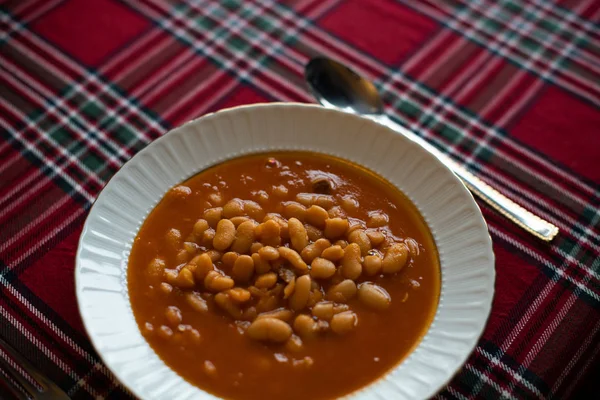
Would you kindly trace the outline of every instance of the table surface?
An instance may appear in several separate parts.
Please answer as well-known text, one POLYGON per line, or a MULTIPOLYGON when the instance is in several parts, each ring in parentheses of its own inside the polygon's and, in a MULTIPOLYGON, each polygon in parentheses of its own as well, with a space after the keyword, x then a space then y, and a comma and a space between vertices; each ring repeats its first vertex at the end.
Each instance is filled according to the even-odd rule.
POLYGON ((383 94, 389 113, 512 199, 558 226, 561 234, 549 245, 527 235, 479 201, 493 239, 497 271, 496 294, 488 325, 474 353, 438 398, 568 398, 593 388, 600 356, 600 2, 596 0, 532 0, 432 1, 356 0, 221 1, 17 0, 0 4, 0 336, 17 348, 73 398, 125 398, 129 396, 100 361, 86 335, 76 307, 73 272, 75 249, 86 215, 103 186, 126 160, 172 127, 209 112, 239 104, 279 101, 313 102, 303 81, 303 67, 312 56, 323 54, 342 61, 374 80, 383 94))

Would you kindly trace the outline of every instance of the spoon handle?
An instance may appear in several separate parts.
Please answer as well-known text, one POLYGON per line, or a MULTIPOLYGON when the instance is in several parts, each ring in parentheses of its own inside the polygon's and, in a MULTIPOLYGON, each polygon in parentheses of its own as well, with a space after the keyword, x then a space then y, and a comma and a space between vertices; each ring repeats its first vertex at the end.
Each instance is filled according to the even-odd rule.
POLYGON ((556 236, 559 230, 556 226, 525 209, 502 194, 474 175, 466 169, 441 152, 432 145, 411 131, 393 121, 387 116, 373 118, 378 122, 402 134, 413 141, 417 143, 434 155, 460 178, 468 189, 493 208, 498 212, 526 231, 543 240, 549 242, 556 236))

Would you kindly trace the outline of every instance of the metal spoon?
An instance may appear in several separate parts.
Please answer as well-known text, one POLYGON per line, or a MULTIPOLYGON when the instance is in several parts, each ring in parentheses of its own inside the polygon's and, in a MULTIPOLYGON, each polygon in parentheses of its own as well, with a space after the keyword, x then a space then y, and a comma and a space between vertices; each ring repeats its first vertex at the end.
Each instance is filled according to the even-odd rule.
POLYGON ((528 232, 545 241, 551 241, 558 232, 558 228, 550 223, 533 214, 500 193, 481 180, 416 134, 391 120, 384 112, 383 103, 376 88, 373 84, 342 64, 324 57, 318 57, 311 60, 307 65, 305 71, 305 77, 314 96, 323 106, 367 117, 376 121, 396 131, 417 143, 434 155, 457 175, 472 192, 497 211, 528 232))

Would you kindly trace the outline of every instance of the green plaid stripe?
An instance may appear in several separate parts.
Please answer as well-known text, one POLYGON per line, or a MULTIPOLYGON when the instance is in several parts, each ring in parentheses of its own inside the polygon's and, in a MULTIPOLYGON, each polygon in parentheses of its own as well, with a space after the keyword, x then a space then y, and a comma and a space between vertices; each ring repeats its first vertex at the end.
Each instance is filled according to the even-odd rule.
MULTIPOLYGON (((469 128, 471 123, 475 122, 476 127, 488 130, 492 127, 484 125, 482 121, 478 121, 477 115, 466 112, 456 114, 463 117, 463 125, 461 126, 446 120, 440 120, 435 112, 430 112, 426 117, 429 122, 424 129, 418 129, 423 134, 427 133, 427 128, 432 129, 437 129, 443 135, 457 143, 465 138, 465 128, 469 128)), ((256 37, 256 32, 249 28, 239 29, 238 25, 238 30, 234 30, 234 33, 240 32, 240 35, 235 37, 239 40, 245 41, 245 44, 238 42, 236 46, 245 46, 249 48, 253 43, 251 40, 256 37), (249 38, 243 34, 253 34, 249 38)), ((216 8, 216 14, 213 12, 208 12, 208 16, 215 17, 227 15, 227 11, 233 10, 238 5, 234 2, 230 2, 228 8, 216 8), (223 13, 218 15, 219 10, 223 13)), ((226 69, 231 68, 231 64, 227 65, 227 61, 223 56, 219 57, 219 52, 214 54, 206 54, 220 66, 226 69)), ((418 94, 427 94, 429 98, 439 101, 440 97, 434 92, 425 87, 421 87, 422 91, 418 94)), ((232 35, 223 35, 220 30, 213 36, 217 36, 220 42, 226 43, 231 39, 232 35)), ((229 32, 237 26, 230 19, 226 19, 222 24, 229 27, 229 32)), ((237 11, 248 19, 255 15, 242 8, 242 11, 237 11)), ((597 295, 588 289, 586 292, 593 298, 597 299, 597 295)), ((423 104, 412 103, 413 108, 418 108, 423 109, 423 104)), ((243 76, 247 70, 237 71, 235 73, 239 76, 243 76)), ((446 146, 445 142, 438 143, 438 146, 442 149, 446 146)), ((187 44, 192 43, 192 38, 183 38, 187 40, 187 44)), ((493 150, 488 149, 485 155, 489 155, 493 150)), ((534 199, 533 199, 529 206, 535 206, 534 199)), ((499 131, 495 131, 499 135, 503 134, 499 131)), ((275 23, 267 25, 276 25, 276 20, 275 23)), ((482 163, 476 166, 481 167, 482 163)), ((239 7, 244 7, 240 3, 239 7)), ((478 145, 478 149, 483 147, 478 145)))
POLYGON ((230 0, 221 4, 212 2, 206 5, 201 3, 197 4, 191 3, 182 4, 175 8, 172 19, 180 22, 172 22, 170 18, 158 20, 158 24, 164 29, 175 36, 184 44, 193 48, 199 54, 207 57, 219 67, 235 76, 240 82, 249 82, 253 73, 260 68, 266 67, 272 60, 273 55, 285 46, 293 44, 298 31, 285 31, 276 21, 268 19, 258 14, 261 10, 246 2, 230 0), (281 34, 280 41, 273 43, 267 43, 268 34, 281 34), (176 29, 179 23, 186 25, 187 30, 176 29), (250 24, 260 27, 262 33, 252 28, 250 24), (198 37, 208 40, 199 42, 198 37), (247 63, 247 67, 239 67, 247 63), (195 25, 188 22, 195 21, 195 25), (204 30, 210 27, 210 31, 204 30))
MULTIPOLYGON (((476 116, 472 114, 465 120, 465 124, 461 126, 438 119, 435 113, 430 112, 429 115, 425 114, 420 119, 425 121, 423 124, 425 128, 437 130, 440 135, 454 143, 459 143, 466 137, 462 133, 468 125, 476 116)), ((223 34, 219 31, 215 36, 215 40, 220 40, 228 43, 238 41, 237 47, 243 46, 245 35, 253 34, 254 31, 246 27, 241 30, 240 36, 235 36, 231 33, 227 34, 233 30, 230 26, 234 26, 235 18, 230 18, 231 22, 226 22, 226 28, 223 28, 223 34)), ((222 15, 228 15, 227 12, 235 8, 235 3, 232 2, 227 5, 228 8, 214 8, 218 11, 214 14, 208 12, 209 18, 215 18, 214 24, 222 15)), ((83 165, 95 169, 100 167, 100 161, 94 154, 84 159, 83 165)), ((227 66, 231 69, 235 68, 231 64, 227 65, 228 60, 222 57, 213 57, 219 66, 227 66)), ((273 23, 265 22, 267 18, 259 18, 259 25, 264 26, 277 26, 273 23)), ((410 104, 411 114, 415 109, 422 108, 422 105, 414 102, 410 104)), ((130 137, 132 131, 130 127, 123 127, 125 137, 130 137)), ((430 91, 427 93, 427 88, 423 88, 429 97, 435 99, 436 94, 430 91)), ((208 19, 203 17, 199 26, 206 26, 208 19)), ((252 17, 253 13, 242 11, 243 15, 247 18, 252 17)), ((445 147, 445 142, 437 143, 440 148, 445 147)), ((186 43, 189 44, 193 43, 193 38, 188 38, 186 43)), ((406 109, 406 105, 396 106, 400 109, 406 109)), ((244 71, 235 70, 243 77, 244 71)), ((246 46, 250 46, 252 42, 246 41, 246 46)), ((489 161, 486 156, 482 161, 489 161)), ((181 12, 181 8, 186 8, 186 6, 181 6, 179 12, 181 12)), ((97 110, 89 112, 97 114, 97 110)), ((85 105, 90 109, 89 103, 85 105)), ((428 130, 422 130, 425 134, 428 130)), ((488 149, 486 155, 490 153, 488 149)), ((481 164, 476 165, 478 168, 481 164)), ((485 148, 481 146, 477 148, 485 148)))
MULTIPOLYGON (((35 148, 43 143, 53 149, 68 153, 67 160, 75 161, 85 175, 81 179, 93 179, 100 183, 105 182, 131 155, 130 149, 138 149, 151 140, 159 132, 164 132, 166 126, 156 115, 139 107, 137 100, 126 97, 119 89, 112 84, 100 78, 92 71, 87 71, 78 84, 68 85, 58 97, 41 89, 32 88, 40 95, 40 108, 25 118, 25 129, 35 129, 42 126, 46 134, 40 136, 33 144, 35 148), (128 120, 133 116, 142 122, 142 126, 135 126, 128 120)), ((24 89, 33 83, 24 83, 24 89)))
MULTIPOLYGON (((419 89, 418 94, 416 98, 418 102, 411 104, 411 110, 419 108, 424 104, 426 105, 435 100, 439 95, 435 91, 419 82, 405 75, 398 69, 391 69, 378 63, 377 67, 381 70, 382 76, 390 77, 394 84, 399 85, 398 87, 387 86, 382 80, 377 80, 384 91, 389 90, 390 93, 385 93, 385 97, 389 99, 395 98, 398 93, 401 95, 405 93, 405 88, 414 85, 419 89)), ((442 96, 443 103, 450 104, 453 108, 454 113, 461 115, 465 115, 467 119, 471 121, 476 129, 494 128, 490 132, 494 133, 498 133, 500 137, 506 137, 499 128, 482 125, 483 122, 478 121, 477 115, 468 110, 458 105, 450 99, 442 96)), ((286 9, 281 10, 279 6, 273 10, 277 11, 278 15, 287 18, 293 14, 286 9)), ((320 30, 318 34, 327 37, 328 33, 320 30)), ((486 130, 488 133, 491 130, 486 130)))
MULTIPOLYGON (((594 292, 587 289, 586 292, 587 293, 593 298, 596 298, 597 301, 597 296, 594 292)), ((549 263, 548 265, 549 265, 552 267, 550 272, 551 274, 556 273, 557 269, 553 264, 549 263)), ((456 132, 460 132, 460 130, 458 129, 454 129, 454 130, 449 132, 456 136, 457 135, 456 132)), ((574 281, 572 281, 572 283, 577 286, 578 282, 574 281)), ((446 131, 448 131, 447 129, 446 127, 446 131)), ((581 283, 578 284, 582 285, 581 284, 581 283)))
MULTIPOLYGON (((457 105, 447 98, 426 87, 416 80, 411 82, 410 78, 402 76, 401 71, 390 77, 389 81, 381 83, 382 89, 391 91, 388 98, 394 98, 394 92, 399 90, 401 94, 392 104, 395 109, 399 113, 400 121, 423 135, 428 136, 441 150, 455 152, 457 151, 456 146, 461 146, 469 149, 468 157, 464 157, 467 164, 480 172, 487 163, 494 162, 494 152, 492 139, 505 137, 505 131, 489 125, 476 114, 457 105), (470 132, 474 129, 484 132, 483 139, 475 138, 470 132), (405 85, 399 88, 393 86, 389 83, 399 80, 405 85), (438 135, 428 135, 429 130, 438 135), (435 107, 430 107, 431 102, 435 107), (411 123, 416 119, 417 123, 411 123)), ((535 197, 530 197, 531 202, 527 205, 535 207, 539 200, 535 197)), ((510 182, 500 182, 509 191, 513 188, 510 182)), ((527 193, 519 193, 519 194, 527 197, 527 193)), ((500 151, 498 157, 502 157, 500 151)))
MULTIPOLYGON (((318 15, 307 17, 282 4, 228 1, 220 3, 207 2, 177 3, 174 9, 148 2, 140 7, 146 16, 151 16, 159 28, 175 37, 185 46, 211 61, 218 69, 234 77, 236 81, 284 99, 297 98, 308 99, 303 88, 289 78, 298 76, 306 59, 305 38, 312 33, 324 34, 327 45, 337 46, 340 40, 322 31, 315 25, 318 15)), ((90 179, 104 182, 123 161, 150 140, 139 133, 150 129, 161 133, 169 124, 144 107, 144 94, 137 99, 122 91, 96 70, 79 70, 79 85, 67 78, 61 97, 69 99, 61 103, 51 103, 51 96, 39 94, 46 102, 26 118, 30 130, 42 129, 52 138, 23 139, 21 143, 34 147, 40 160, 50 157, 50 161, 59 163, 61 173, 73 163, 83 171, 74 184, 90 179), (66 149, 68 161, 55 153, 66 149)), ((585 50, 593 47, 589 25, 575 14, 553 6, 547 7, 537 0, 534 7, 506 0, 491 10, 479 10, 473 5, 455 7, 462 17, 474 22, 476 29, 467 29, 470 41, 491 46, 495 55, 560 86, 568 85, 557 74, 576 74, 576 64, 589 62, 594 55, 585 50), (578 28, 572 33, 564 17, 578 28), (527 21, 529 25, 519 25, 516 21, 527 21)), ((450 96, 443 96, 414 77, 399 73, 386 80, 396 70, 374 61, 367 61, 377 67, 379 84, 385 87, 389 99, 400 92, 407 94, 393 104, 402 122, 415 125, 421 135, 430 137, 438 147, 467 162, 489 179, 496 181, 503 190, 518 197, 523 196, 507 172, 494 172, 489 166, 498 165, 505 154, 498 143, 510 140, 500 125, 486 120, 458 103, 450 96)), ((555 256, 541 253, 494 224, 491 228, 495 238, 543 264, 552 280, 566 285, 575 297, 582 296, 593 304, 598 302, 598 261, 595 257, 598 244, 593 235, 600 215, 593 205, 600 193, 582 183, 563 195, 583 209, 580 220, 576 220, 547 204, 543 195, 525 193, 524 203, 567 226, 563 238, 552 247, 555 256)), ((489 360, 500 360, 491 371, 476 362, 467 364, 464 374, 476 385, 461 394, 460 385, 451 386, 446 393, 461 398, 469 398, 474 395, 503 395, 514 398, 530 394, 543 397, 550 389, 532 375, 527 367, 511 364, 500 349, 476 350, 489 360), (498 368, 506 372, 510 382, 508 386, 499 381, 498 368)), ((26 27, 11 22, 11 38, 28 31, 26 27)), ((94 369, 80 378, 86 391, 95 375, 94 369)), ((231 84, 226 91, 216 93, 213 103, 225 98, 236 86, 231 84)), ((535 168, 522 163, 521 168, 531 175, 537 173, 535 168)), ((464 26, 454 15, 447 25, 464 26)), ((78 395, 80 386, 76 385, 68 393, 78 395)), ((168 109, 161 115, 170 115, 177 110, 168 109)), ((66 65, 75 66, 75 60, 65 60, 66 65)), ((70 177, 81 172, 69 170, 70 177)), ((574 180, 567 171, 558 171, 574 180)))
MULTIPOLYGON (((391 91, 388 98, 396 100, 391 104, 399 114, 401 122, 432 140, 440 150, 448 151, 457 157, 462 157, 468 166, 482 173, 482 166, 494 161, 492 158, 495 151, 491 139, 505 137, 505 133, 496 127, 491 126, 474 113, 469 110, 459 106, 450 99, 439 94, 425 86, 417 80, 412 81, 398 70, 395 74, 391 75, 389 80, 381 83, 382 89, 391 91), (391 82, 399 80, 406 84, 400 90, 401 95, 396 97, 395 93, 399 88, 392 86, 391 82), (474 129, 484 131, 483 140, 470 134, 474 129), (469 148, 468 156, 460 154, 459 146, 469 148), (430 131, 436 134, 429 135, 430 131)), ((461 18, 460 12, 468 12, 468 7, 458 11, 457 18, 461 18)), ((527 206, 534 206, 538 199, 531 198, 532 203, 527 206)), ((506 188, 511 190, 512 184, 504 182, 506 188)), ((519 36, 514 33, 512 35, 515 39, 519 36)))
MULTIPOLYGON (((521 36, 516 47, 521 50, 521 54, 539 53, 547 61, 552 61, 555 54, 559 54, 563 52, 565 46, 571 46, 574 42, 581 50, 588 41, 584 39, 591 34, 584 30, 583 38, 579 39, 565 26, 569 19, 576 15, 571 13, 565 18, 561 18, 553 14, 551 10, 538 3, 539 10, 529 10, 523 4, 507 0, 496 13, 483 15, 481 11, 475 13, 480 17, 489 18, 483 25, 483 30, 493 36, 503 25, 508 25, 521 36), (554 37, 554 43, 550 42, 549 37, 554 37)), ((583 51, 575 51, 570 54, 564 55, 565 61, 558 65, 565 66, 589 56, 583 51)))
MULTIPOLYGON (((568 72, 568 67, 572 65, 574 60, 590 40, 590 34, 585 30, 567 30, 569 20, 573 14, 568 15, 566 20, 558 19, 546 9, 527 6, 511 0, 503 0, 490 7, 483 7, 479 10, 468 3, 450 11, 458 17, 447 24, 449 28, 484 47, 491 52, 512 62, 520 68, 526 70, 542 79, 560 85, 564 83, 551 79, 556 71, 568 72), (465 32, 463 26, 475 25, 476 29, 465 32), (490 45, 490 39, 504 45, 490 45)), ((600 105, 598 99, 585 93, 577 93, 596 105, 600 105)))

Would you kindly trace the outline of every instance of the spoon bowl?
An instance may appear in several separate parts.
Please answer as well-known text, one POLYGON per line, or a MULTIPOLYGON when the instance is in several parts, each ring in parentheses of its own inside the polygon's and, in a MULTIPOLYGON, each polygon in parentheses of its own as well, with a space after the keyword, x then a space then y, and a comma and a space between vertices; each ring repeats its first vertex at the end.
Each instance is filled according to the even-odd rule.
POLYGON ((350 113, 368 115, 378 115, 383 113, 383 103, 376 87, 370 81, 365 79, 349 68, 333 60, 323 57, 318 57, 311 60, 307 65, 305 71, 305 77, 312 93, 320 103, 327 107, 334 107, 350 113))

